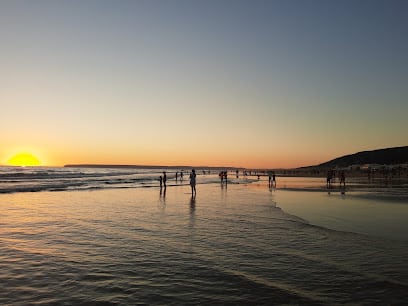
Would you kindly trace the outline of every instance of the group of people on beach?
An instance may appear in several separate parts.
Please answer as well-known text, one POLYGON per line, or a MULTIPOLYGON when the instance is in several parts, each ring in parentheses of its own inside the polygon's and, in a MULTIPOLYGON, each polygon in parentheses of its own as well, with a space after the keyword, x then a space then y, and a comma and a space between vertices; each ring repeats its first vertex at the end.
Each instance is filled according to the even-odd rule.
MULTIPOLYGON (((326 184, 327 189, 331 189, 332 187, 332 183, 335 179, 336 174, 335 170, 331 169, 327 171, 326 184)), ((340 187, 346 188, 345 179, 345 172, 343 169, 341 172, 340 170, 339 177, 340 187)))
MULTIPOLYGON (((269 171, 268 174, 268 179, 269 183, 268 185, 270 189, 272 188, 276 188, 276 177, 275 172, 269 171)), ((259 175, 258 178, 259 180, 259 175)))
MULTIPOLYGON (((196 195, 196 172, 193 168, 189 176, 190 181, 191 193, 192 197, 196 195)), ((334 181, 336 174, 335 170, 332 169, 327 172, 326 185, 327 189, 332 189, 332 182, 334 181)), ((276 188, 276 177, 275 172, 268 171, 268 185, 269 189, 276 188)), ((167 175, 166 171, 163 171, 163 175, 159 177, 160 189, 161 194, 164 186, 164 192, 166 192, 167 184, 167 175)), ((346 188, 345 177, 345 171, 343 170, 338 173, 340 187, 346 188)), ((227 171, 220 171, 219 176, 221 181, 221 185, 227 184, 228 175, 227 171)), ((179 173, 177 171, 175 177, 177 183, 179 177, 179 173)), ((180 181, 183 181, 183 172, 180 172, 180 176, 180 181)), ((258 177, 259 180, 259 174, 258 177)))
MULTIPOLYGON (((184 175, 182 170, 180 173, 180 181, 183 181, 183 177, 184 175)), ((176 183, 178 180, 179 174, 177 171, 175 175, 176 183)))
POLYGON ((221 185, 226 184, 227 184, 227 180, 228 176, 227 171, 221 171, 219 174, 220 179, 221 183, 221 185))
MULTIPOLYGON (((192 170, 189 177, 190 179, 190 183, 192 197, 196 195, 196 174, 195 169, 192 169, 192 170)), ((167 175, 166 171, 163 171, 163 176, 161 176, 159 177, 160 189, 160 193, 162 192, 163 186, 165 191, 166 191, 167 185, 167 175)), ((183 181, 183 172, 181 172, 180 175, 180 180, 183 181)), ((176 172, 176 183, 178 179, 178 172, 176 172)))

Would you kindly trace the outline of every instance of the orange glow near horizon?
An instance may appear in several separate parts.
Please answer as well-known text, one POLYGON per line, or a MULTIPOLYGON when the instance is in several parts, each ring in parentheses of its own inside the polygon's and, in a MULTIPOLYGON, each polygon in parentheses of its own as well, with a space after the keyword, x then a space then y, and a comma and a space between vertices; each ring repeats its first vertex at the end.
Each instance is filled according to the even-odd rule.
POLYGON ((325 151, 317 149, 299 155, 299 151, 289 146, 284 147, 275 142, 273 148, 263 148, 237 144, 233 146, 227 145, 223 147, 212 145, 206 145, 198 144, 194 146, 172 146, 168 144, 162 146, 158 144, 148 146, 137 143, 118 144, 114 147, 96 142, 90 144, 82 143, 79 147, 71 144, 67 146, 56 141, 51 145, 49 141, 36 142, 23 145, 14 142, 7 148, 3 146, 3 152, 0 152, 0 165, 58 167, 68 164, 100 164, 121 165, 166 166, 219 167, 223 168, 234 167, 252 169, 288 169, 319 164, 348 153, 350 151, 340 152, 325 151))
POLYGON ((250 169, 267 169, 292 168, 313 165, 327 160, 318 160, 322 156, 306 156, 300 157, 295 154, 284 153, 276 151, 272 154, 267 154, 262 152, 243 150, 237 151, 226 148, 215 152, 201 148, 193 150, 175 150, 170 149, 164 150, 154 149, 136 150, 122 147, 115 150, 108 150, 102 146, 94 150, 90 148, 81 148, 83 150, 67 149, 59 151, 55 148, 46 150, 38 150, 38 145, 37 148, 32 147, 30 150, 22 149, 5 152, 2 159, 4 165, 17 166, 32 166, 59 167, 68 164, 99 164, 155 166, 189 166, 198 167, 202 166, 217 167, 240 167, 250 169))
POLYGON ((133 155, 128 153, 106 154, 88 153, 84 154, 62 154, 51 161, 42 165, 47 166, 63 166, 67 164, 98 164, 121 165, 170 166, 191 166, 198 167, 202 166, 217 167, 239 167, 251 169, 264 169, 293 168, 315 164, 314 161, 302 160, 297 160, 289 157, 284 160, 278 156, 271 158, 268 156, 239 156, 229 157, 224 155, 204 154, 197 154, 193 156, 186 153, 170 153, 163 156, 159 154, 141 153, 133 155))

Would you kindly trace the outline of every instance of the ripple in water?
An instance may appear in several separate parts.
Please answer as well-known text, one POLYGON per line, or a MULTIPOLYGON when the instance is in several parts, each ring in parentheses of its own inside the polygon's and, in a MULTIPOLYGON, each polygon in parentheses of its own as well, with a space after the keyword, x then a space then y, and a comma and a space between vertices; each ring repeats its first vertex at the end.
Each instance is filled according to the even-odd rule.
POLYGON ((259 305, 281 304, 296 305, 357 304, 372 305, 401 304, 408 299, 408 265, 405 259, 408 249, 408 243, 331 230, 311 225, 301 219, 287 214, 278 207, 270 193, 240 185, 228 186, 228 191, 211 184, 200 186, 195 200, 190 198, 188 186, 169 187, 164 197, 155 189, 128 189, 64 192, 21 193, 0 195, 0 280, 0 304, 7 305, 130 305, 141 304, 173 305, 187 304, 259 305))

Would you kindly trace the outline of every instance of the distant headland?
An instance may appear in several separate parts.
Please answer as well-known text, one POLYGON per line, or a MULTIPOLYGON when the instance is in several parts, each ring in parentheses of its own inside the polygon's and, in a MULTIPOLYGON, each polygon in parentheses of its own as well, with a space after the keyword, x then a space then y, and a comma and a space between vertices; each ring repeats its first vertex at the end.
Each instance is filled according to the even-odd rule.
POLYGON ((364 151, 353 154, 342 156, 318 165, 312 167, 323 168, 333 168, 337 167, 340 168, 349 167, 355 165, 371 165, 375 164, 380 165, 395 165, 408 164, 408 146, 401 147, 397 147, 380 149, 368 151, 364 151))

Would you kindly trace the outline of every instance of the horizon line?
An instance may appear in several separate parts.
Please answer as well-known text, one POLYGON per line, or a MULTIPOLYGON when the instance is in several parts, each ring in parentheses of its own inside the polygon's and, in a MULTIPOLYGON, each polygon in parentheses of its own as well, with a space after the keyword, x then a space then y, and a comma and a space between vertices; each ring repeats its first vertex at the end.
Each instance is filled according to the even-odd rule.
POLYGON ((270 170, 287 169, 297 169, 295 168, 251 168, 232 166, 206 166, 176 165, 151 165, 129 164, 94 164, 83 163, 79 164, 67 164, 62 167, 72 168, 77 167, 79 168, 86 167, 104 168, 102 167, 109 168, 154 168, 158 169, 162 168, 179 169, 191 169, 195 168, 200 169, 233 169, 237 170, 242 169, 261 170, 272 169, 270 170))

